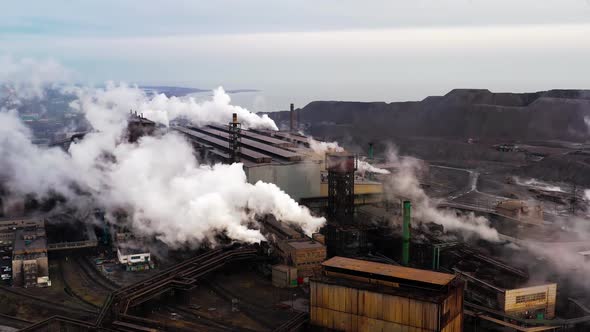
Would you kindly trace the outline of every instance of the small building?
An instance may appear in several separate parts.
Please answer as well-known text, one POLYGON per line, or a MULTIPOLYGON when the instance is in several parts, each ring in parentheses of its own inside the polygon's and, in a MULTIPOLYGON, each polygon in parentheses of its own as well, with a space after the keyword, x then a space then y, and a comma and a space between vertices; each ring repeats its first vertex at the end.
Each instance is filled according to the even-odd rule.
POLYGON ((506 290, 500 296, 499 302, 503 311, 510 315, 527 319, 551 319, 555 317, 556 294, 557 284, 546 284, 537 286, 506 290))
POLYGON ((134 271, 147 270, 153 267, 153 263, 151 260, 151 255, 149 251, 144 249, 133 248, 127 247, 117 247, 117 258, 120 264, 124 266, 126 270, 130 271, 134 271))
POLYGON ((463 282, 454 275, 341 257, 335 257, 322 263, 322 276, 311 279, 310 308, 311 324, 319 328, 340 331, 430 331, 458 332, 463 330, 463 282))
POLYGON ((543 209, 541 205, 530 205, 526 202, 521 200, 506 200, 498 203, 495 209, 498 214, 519 220, 524 221, 533 222, 537 223, 542 222, 543 218, 543 209))
POLYGON ((307 238, 307 239, 280 241, 278 243, 279 250, 286 264, 293 266, 297 269, 297 274, 299 278, 308 278, 313 276, 321 271, 321 263, 327 258, 327 251, 325 245, 315 240, 307 238))
POLYGON ((272 267, 272 282, 273 286, 280 288, 295 287, 298 285, 297 269, 291 266, 285 265, 276 265, 272 267))

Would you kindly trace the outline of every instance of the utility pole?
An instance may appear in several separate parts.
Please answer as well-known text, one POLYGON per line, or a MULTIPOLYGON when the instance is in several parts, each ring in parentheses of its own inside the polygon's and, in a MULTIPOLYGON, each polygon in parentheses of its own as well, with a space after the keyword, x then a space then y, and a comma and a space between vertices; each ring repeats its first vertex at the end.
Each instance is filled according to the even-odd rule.
POLYGON ((570 200, 571 204, 571 214, 574 215, 576 214, 577 197, 578 193, 577 182, 576 178, 574 178, 572 192, 572 196, 570 200))

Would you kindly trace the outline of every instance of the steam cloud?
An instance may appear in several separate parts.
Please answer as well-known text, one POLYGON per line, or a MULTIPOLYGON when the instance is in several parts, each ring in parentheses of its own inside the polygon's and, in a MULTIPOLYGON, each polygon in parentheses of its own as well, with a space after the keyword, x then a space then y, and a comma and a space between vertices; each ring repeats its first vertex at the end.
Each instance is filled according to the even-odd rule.
POLYGON ((417 159, 410 157, 400 157, 395 149, 391 149, 388 154, 388 163, 398 170, 392 174, 386 184, 386 191, 396 197, 403 197, 411 200, 414 208, 413 213, 416 219, 426 222, 432 222, 443 225, 447 231, 448 230, 461 232, 467 235, 476 235, 483 239, 494 242, 499 241, 499 235, 496 229, 490 227, 488 220, 483 217, 476 217, 473 213, 465 216, 458 217, 455 212, 451 211, 440 210, 436 208, 437 202, 426 195, 421 187, 416 172, 421 169, 421 164, 417 159))
POLYGON ((232 113, 242 114, 241 120, 248 126, 269 128, 276 127, 271 119, 258 116, 242 108, 229 105, 230 99, 221 88, 216 90, 212 100, 199 104, 192 99, 170 98, 160 95, 150 98, 141 90, 124 84, 108 83, 105 89, 71 87, 66 90, 78 96, 71 106, 83 113, 94 130, 77 143, 71 145, 69 154, 57 148, 42 148, 31 144, 31 132, 20 121, 15 111, 2 110, 0 117, 0 177, 11 195, 34 193, 41 197, 56 193, 66 196, 68 204, 80 209, 88 209, 88 204, 106 209, 108 216, 123 210, 129 217, 129 222, 134 231, 149 237, 156 237, 171 246, 196 245, 205 239, 214 243, 216 234, 222 232, 234 240, 256 243, 264 238, 255 225, 257 215, 273 214, 280 221, 300 226, 309 236, 325 222, 324 218, 313 217, 305 207, 300 206, 276 185, 262 182, 253 185, 248 183, 241 164, 211 166, 202 164, 195 158, 191 144, 179 135, 171 132, 152 137, 143 137, 136 143, 129 143, 124 139, 129 109, 137 109, 145 115, 165 123, 177 117, 185 117, 197 124, 229 122, 232 113))
POLYGON ((522 180, 518 177, 514 177, 515 181, 515 183, 521 186, 528 186, 537 188, 542 190, 549 191, 560 192, 564 192, 562 188, 558 186, 552 185, 542 181, 533 178, 531 179, 526 180, 522 180))
POLYGON ((237 113, 238 118, 245 128, 254 128, 278 130, 278 128, 273 120, 265 114, 261 116, 251 112, 244 108, 230 104, 231 99, 221 86, 213 91, 213 98, 199 103, 192 97, 168 97, 164 94, 149 96, 139 88, 122 83, 107 82, 106 88, 102 89, 73 88, 68 91, 77 95, 82 103, 95 102, 102 108, 113 106, 125 115, 132 109, 142 114, 149 119, 169 127, 171 120, 182 118, 188 120, 197 126, 202 126, 208 124, 227 124, 231 119, 233 113, 237 113))
POLYGON ((357 170, 358 172, 363 173, 367 172, 379 174, 390 174, 390 171, 376 167, 364 160, 359 160, 357 170))
MULTIPOLYGON (((343 152, 344 148, 341 147, 338 142, 328 142, 318 141, 312 138, 313 137, 308 137, 308 142, 312 150, 317 154, 323 155, 328 152, 343 152)), ((364 160, 359 160, 357 170, 358 172, 363 173, 368 172, 380 174, 387 174, 391 173, 388 170, 379 168, 372 165, 364 160)))
POLYGON ((342 152, 345 150, 340 146, 339 146, 338 142, 330 142, 318 141, 312 138, 313 137, 308 137, 308 142, 309 144, 311 149, 317 154, 323 155, 327 152, 342 152))
POLYGON ((9 98, 14 105, 22 99, 42 98, 46 87, 69 81, 73 74, 56 61, 50 60, 38 61, 34 59, 26 58, 18 60, 8 56, 0 56, 0 99, 9 98))

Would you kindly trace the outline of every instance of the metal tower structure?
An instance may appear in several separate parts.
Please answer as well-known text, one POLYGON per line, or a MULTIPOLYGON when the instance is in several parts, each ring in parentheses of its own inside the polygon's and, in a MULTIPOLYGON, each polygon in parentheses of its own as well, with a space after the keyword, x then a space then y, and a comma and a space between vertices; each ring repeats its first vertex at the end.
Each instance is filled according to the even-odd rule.
POLYGON ((240 161, 241 139, 241 124, 237 118, 237 113, 233 113, 232 118, 232 122, 229 123, 229 134, 230 132, 229 141, 229 147, 231 159, 232 164, 240 161))
POLYGON ((357 167, 357 160, 354 155, 347 153, 328 153, 326 156, 326 168, 328 171, 328 216, 332 221, 342 225, 352 225, 354 216, 354 174, 357 167))

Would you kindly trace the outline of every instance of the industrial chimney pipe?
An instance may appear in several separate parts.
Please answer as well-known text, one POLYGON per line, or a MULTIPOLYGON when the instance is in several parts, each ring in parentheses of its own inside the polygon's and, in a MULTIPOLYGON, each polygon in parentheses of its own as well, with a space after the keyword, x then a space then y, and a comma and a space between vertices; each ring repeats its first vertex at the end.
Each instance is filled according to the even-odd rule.
POLYGON ((292 102, 290 105, 290 131, 292 132, 294 131, 295 123, 294 124, 295 120, 294 104, 292 102))
POLYGON ((403 203, 403 225, 402 232, 403 230, 402 237, 402 265, 407 266, 409 265, 410 247, 410 240, 411 236, 410 232, 411 228, 411 202, 406 200, 403 203))

